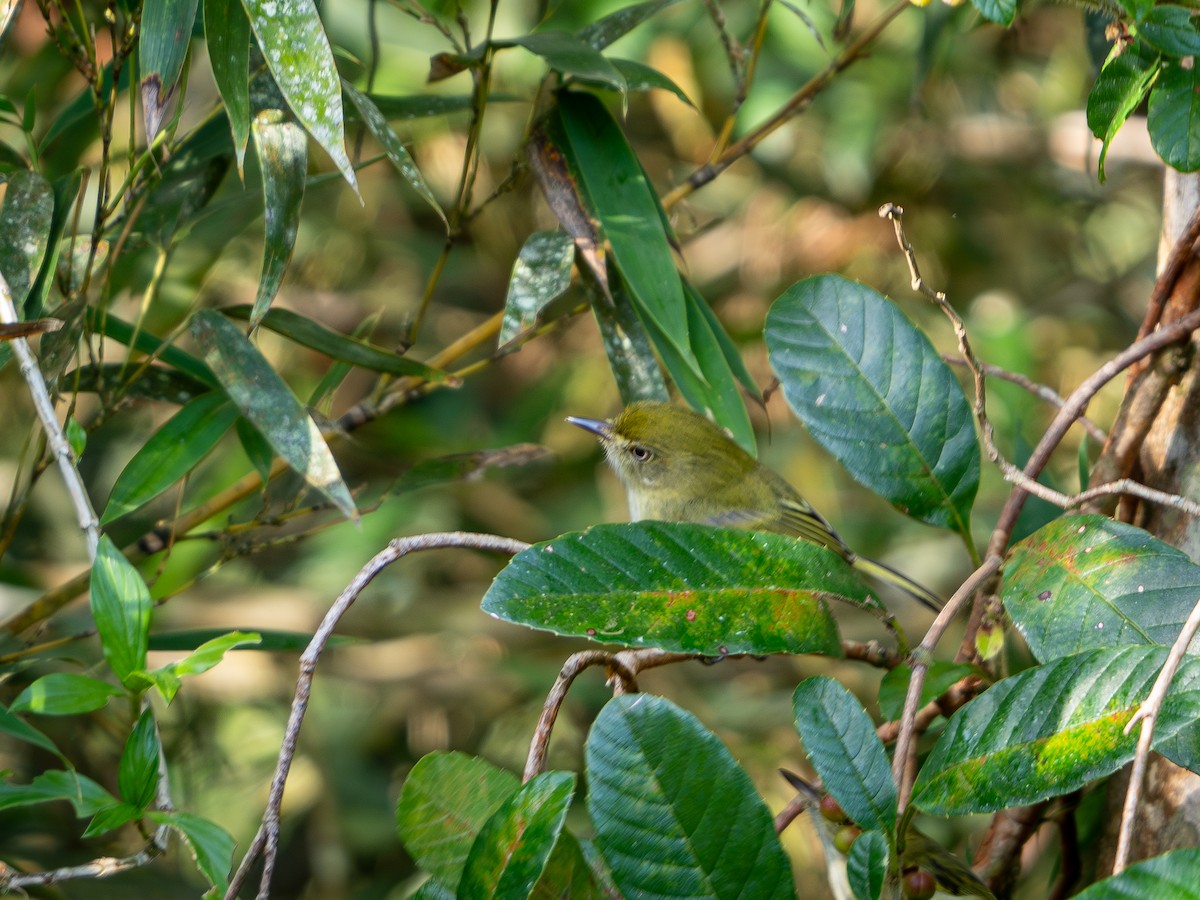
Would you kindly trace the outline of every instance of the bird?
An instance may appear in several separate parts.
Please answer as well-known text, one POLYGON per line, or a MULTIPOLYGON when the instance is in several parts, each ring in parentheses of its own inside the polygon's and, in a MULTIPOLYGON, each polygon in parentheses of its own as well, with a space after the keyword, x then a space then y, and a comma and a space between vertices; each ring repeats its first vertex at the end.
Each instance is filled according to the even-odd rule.
POLYGON ((717 425, 698 412, 671 403, 656 401, 635 401, 618 415, 608 420, 569 416, 566 421, 594 434, 601 442, 607 461, 626 488, 631 520, 650 519, 775 532, 800 538, 832 550, 860 572, 897 587, 936 612, 942 608, 937 595, 892 567, 854 552, 830 524, 785 479, 756 460, 717 425))

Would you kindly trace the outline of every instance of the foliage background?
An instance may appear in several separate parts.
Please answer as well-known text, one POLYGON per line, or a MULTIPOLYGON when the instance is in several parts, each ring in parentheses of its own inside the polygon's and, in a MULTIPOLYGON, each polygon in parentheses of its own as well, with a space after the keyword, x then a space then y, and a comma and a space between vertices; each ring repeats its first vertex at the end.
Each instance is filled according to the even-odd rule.
MULTIPOLYGON (((760 330, 769 302, 798 277, 840 271, 888 293, 948 352, 954 347, 942 318, 913 294, 890 228, 875 212, 885 200, 903 204, 925 276, 963 312, 980 356, 1066 392, 1135 331, 1152 279, 1161 179, 1146 150, 1112 151, 1105 185, 1095 177, 1095 148, 1081 113, 1095 69, 1084 12, 1060 5, 1025 9, 1011 31, 981 23, 973 9, 935 7, 903 13, 874 51, 754 153, 673 210, 685 269, 737 340, 759 385, 770 381, 760 330)), ((413 761, 434 748, 459 748, 519 771, 544 693, 574 644, 490 620, 477 605, 500 560, 452 550, 409 558, 377 578, 338 630, 348 639, 323 659, 287 798, 278 896, 397 897, 413 872, 392 827, 395 795, 413 761)), ((592 318, 578 316, 513 354, 497 358, 457 389, 434 390, 356 431, 337 451, 348 484, 380 484, 426 458, 528 441, 544 444, 556 454, 543 462, 392 498, 363 520, 226 559, 217 542, 185 541, 153 577, 156 628, 311 629, 350 575, 392 535, 464 528, 535 540, 624 516, 624 499, 589 436, 563 423, 564 415, 607 416, 619 404, 592 318)), ((361 170, 362 205, 337 177, 309 186, 292 264, 277 303, 346 333, 378 314, 377 344, 400 341, 445 237, 440 222, 385 162, 361 170)), ((164 715, 164 741, 175 766, 177 804, 225 825, 244 848, 258 823, 295 676, 295 653, 242 651, 190 683, 164 715)), ((719 39, 702 4, 683 1, 632 32, 615 49, 670 74, 700 111, 663 92, 632 95, 623 125, 656 186, 665 192, 702 163, 733 97, 719 39)), ((678 699, 725 739, 775 810, 792 794, 775 769, 803 767, 790 713, 790 691, 800 676, 834 668, 827 659, 773 659, 665 669, 644 676, 643 688, 678 699)), ((955 539, 906 521, 855 485, 806 436, 777 396, 754 415, 763 458, 796 483, 857 549, 901 564, 936 590, 957 584, 969 567, 955 539)), ((412 356, 423 360, 502 308, 513 260, 526 234, 554 223, 528 174, 472 219, 439 284, 412 356)), ((186 316, 197 294, 210 306, 253 302, 261 260, 262 218, 230 174, 215 203, 218 214, 200 218, 174 252, 146 326, 163 335, 186 316)), ((465 93, 465 76, 426 86, 429 56, 446 48, 436 33, 389 4, 328 0, 321 11, 345 77, 360 77, 371 52, 366 22, 374 7, 381 40, 374 90, 380 94, 465 93)), ((84 565, 84 544, 56 477, 38 480, 10 550, 0 561, 0 613, 7 615, 84 565)), ((773 8, 755 85, 738 118, 740 131, 766 116, 829 58, 799 13, 827 34, 835 12, 815 2, 773 8)), ((51 45, 35 5, 28 3, 0 55, 0 85, 17 106, 33 91, 39 123, 49 123, 82 84, 51 45)), ((477 199, 502 184, 520 147, 543 64, 529 53, 502 54, 493 88, 521 99, 488 107, 477 199)), ((134 404, 99 422, 83 394, 75 418, 93 425, 81 466, 99 508, 125 462, 172 408, 134 404)), ((94 847, 69 840, 74 819, 56 805, 0 815, 0 858, 50 867, 93 857, 94 847)), ((442 204, 451 202, 464 152, 464 114, 394 123, 442 204)), ((197 880, 187 859, 106 881, 80 881, 61 888, 61 896, 195 896, 197 880)), ((0 372, 8 426, 0 430, 0 491, 21 480, 34 419, 12 365, 0 372)), ((551 766, 578 767, 584 731, 608 695, 596 676, 575 687, 552 746, 551 766)), ((1022 392, 998 385, 989 408, 1005 446, 1017 459, 1049 415, 1022 392)), ((498 35, 527 34, 540 20, 570 30, 622 4, 579 2, 545 8, 501 3, 498 35)), ((261 331, 259 345, 302 398, 317 383, 329 361, 261 331)), ((100 771, 121 745, 97 718, 81 734, 76 719, 38 723, 100 771)), ((49 176, 95 158, 97 135, 82 125, 58 138, 41 160, 49 176)), ((198 42, 183 105, 183 126, 199 121, 217 97, 198 42)), ((121 273, 112 309, 134 319, 155 258, 143 252, 121 273)), ((232 443, 190 480, 189 498, 249 470, 232 443)), ((0 768, 33 773, 46 763, 23 746, 0 743, 0 768)), ((46 639, 87 628, 88 610, 78 603, 52 620, 46 639)), ((988 467, 975 523, 990 523, 1004 493, 988 467)), ((724 10, 731 33, 745 36, 756 9, 744 2, 724 10)), ((325 412, 335 417, 365 389, 356 373, 325 412)), ((850 663, 837 676, 866 690, 879 675, 850 663)), ((803 825, 784 836, 801 858, 816 850, 803 825)), ((823 872, 797 867, 808 891, 821 891, 823 872)), ((125 539, 144 532, 152 516, 117 526, 125 539)), ((1116 403, 1115 387, 1091 409, 1103 421, 1116 403)), ((1052 476, 1071 489, 1079 476, 1063 463, 1052 476)), ((310 168, 332 172, 328 159, 313 149, 310 168)), ((130 129, 128 105, 118 114, 117 134, 130 129)), ((881 7, 864 1, 857 15, 869 20, 881 7)), ((87 661, 95 646, 77 641, 73 651, 87 661)), ((37 676, 36 662, 6 692, 37 676)), ((482 23, 484 6, 466 12, 482 23)))

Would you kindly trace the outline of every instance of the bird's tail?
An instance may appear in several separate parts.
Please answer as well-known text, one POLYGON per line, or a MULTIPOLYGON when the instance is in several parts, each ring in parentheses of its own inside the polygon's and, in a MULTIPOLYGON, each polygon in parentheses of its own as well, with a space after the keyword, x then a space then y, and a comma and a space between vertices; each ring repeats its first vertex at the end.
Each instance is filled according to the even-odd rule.
POLYGON ((932 610, 936 612, 942 608, 942 601, 937 595, 898 571, 880 562, 863 556, 853 555, 849 561, 857 569, 867 575, 893 585, 913 597, 932 610))

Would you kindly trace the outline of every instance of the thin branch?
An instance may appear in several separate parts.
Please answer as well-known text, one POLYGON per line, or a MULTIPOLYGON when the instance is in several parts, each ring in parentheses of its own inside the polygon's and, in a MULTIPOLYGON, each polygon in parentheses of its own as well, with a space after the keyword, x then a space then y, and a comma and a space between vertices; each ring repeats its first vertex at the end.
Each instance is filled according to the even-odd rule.
POLYGON ((395 539, 364 565, 331 606, 301 657, 295 693, 261 825, 239 866, 225 894, 225 900, 234 900, 248 875, 250 867, 261 853, 264 862, 258 897, 267 898, 277 856, 281 808, 284 789, 295 753, 300 730, 310 698, 314 673, 321 654, 339 621, 361 593, 382 570, 410 553, 441 548, 467 548, 513 555, 530 546, 523 542, 494 535, 460 532, 427 534, 395 539))
POLYGON ((1129 734, 1137 723, 1142 723, 1131 771, 1120 824, 1117 847, 1114 858, 1112 874, 1117 875, 1124 869, 1128 861, 1133 828, 1138 810, 1141 789, 1153 737, 1155 720, 1165 699, 1170 685, 1193 639, 1200 627, 1200 600, 1193 608, 1180 633, 1172 646, 1165 663, 1147 697, 1125 727, 1124 733, 1129 734))
POLYGON ((107 878, 148 864, 161 855, 152 845, 146 849, 127 857, 101 857, 80 865, 29 874, 23 874, 4 866, 0 867, 0 890, 6 893, 32 887, 47 886, 74 879, 96 879, 107 878))
POLYGON ((898 814, 902 819, 911 791, 908 762, 915 748, 916 723, 922 689, 932 652, 961 607, 967 603, 978 589, 999 570, 1003 560, 997 555, 990 555, 963 583, 943 608, 911 656, 911 673, 893 759, 893 773, 899 792, 898 814))
POLYGON ((1173 246, 1157 278, 1147 306, 1147 311, 1137 335, 1139 339, 1151 334, 1158 325, 1167 301, 1175 287, 1187 261, 1193 252, 1196 242, 1200 237, 1200 208, 1196 208, 1183 232, 1173 246))
MULTIPOLYGON (((977 364, 986 376, 1006 381, 1019 387, 1031 394, 1061 409, 1065 404, 1065 399, 1050 387, 1034 381, 1020 373, 1007 370, 978 359, 977 364)), ((1081 416, 1078 421, 1092 439, 1102 446, 1107 439, 1105 431, 1097 424, 1085 416, 1081 416)), ((962 357, 943 353, 942 359, 951 366, 968 367, 968 362, 962 357)))
MULTIPOLYGON (((15 337, 9 342, 19 362, 20 371, 27 385, 30 395, 76 511, 78 524, 86 535, 89 559, 95 560, 100 533, 98 520, 76 466, 73 452, 58 420, 50 394, 27 339, 23 337, 15 337)), ((19 321, 10 287, 4 276, 0 272, 0 324, 15 324, 19 321)))

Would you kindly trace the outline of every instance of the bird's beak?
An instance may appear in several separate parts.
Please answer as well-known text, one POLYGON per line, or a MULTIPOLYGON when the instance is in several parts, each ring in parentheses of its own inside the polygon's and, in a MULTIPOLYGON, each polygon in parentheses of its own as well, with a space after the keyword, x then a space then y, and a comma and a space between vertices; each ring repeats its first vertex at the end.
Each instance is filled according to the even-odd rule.
POLYGON ((594 434, 602 440, 607 441, 613 438, 613 431, 612 424, 608 421, 572 416, 568 416, 565 421, 582 428, 594 434))

